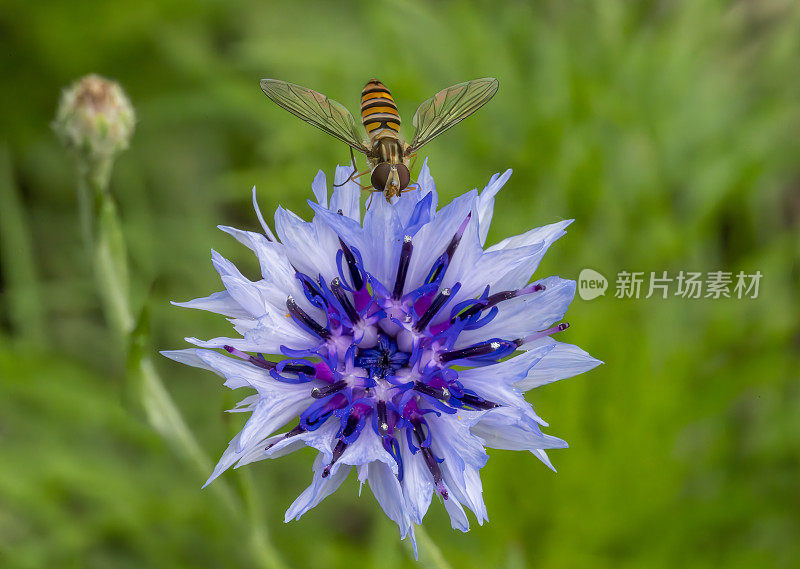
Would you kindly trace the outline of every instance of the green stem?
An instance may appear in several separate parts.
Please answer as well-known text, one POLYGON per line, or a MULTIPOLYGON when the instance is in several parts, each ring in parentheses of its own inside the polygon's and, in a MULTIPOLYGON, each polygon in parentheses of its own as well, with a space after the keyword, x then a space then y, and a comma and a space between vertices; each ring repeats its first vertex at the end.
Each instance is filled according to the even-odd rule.
MULTIPOLYGON (((149 423, 177 452, 204 476, 211 472, 212 466, 181 414, 156 370, 147 345, 149 330, 147 314, 144 309, 135 325, 130 303, 126 245, 115 202, 108 189, 114 159, 110 157, 99 160, 79 160, 79 199, 81 203, 81 224, 87 248, 91 253, 97 285, 108 324, 119 341, 128 346, 128 383, 135 391, 149 423), (93 202, 93 215, 88 205, 90 197, 93 202)), ((235 517, 244 506, 250 513, 250 544, 256 557, 266 569, 286 569, 269 538, 266 525, 257 515, 252 492, 242 491, 241 502, 236 499, 228 483, 219 479, 212 487, 235 517)))
POLYGON ((426 531, 422 526, 417 526, 415 532, 418 542, 420 554, 420 562, 423 566, 441 569, 452 569, 452 567, 445 558, 442 552, 426 531))
POLYGON ((78 172, 78 179, 77 190, 79 217, 82 239, 86 251, 87 259, 91 258, 94 246, 94 236, 93 205, 92 192, 87 183, 87 176, 79 165, 78 172))
POLYGON ((250 544, 255 557, 265 569, 287 569, 287 565, 283 561, 279 553, 270 540, 267 525, 263 518, 259 496, 249 471, 238 471, 241 494, 247 508, 248 522, 250 529, 250 544))
POLYGON ((11 158, 8 150, 4 145, 0 145, 0 222, 0 261, 6 282, 6 288, 2 299, 11 324, 21 337, 28 341, 35 342, 43 341, 45 337, 45 312, 42 305, 31 237, 27 224, 27 214, 20 200, 13 178, 11 158))
MULTIPOLYGON (((127 372, 129 387, 134 393, 134 398, 141 406, 149 424, 161 436, 188 462, 195 467, 202 478, 212 471, 212 465, 189 428, 157 372, 151 357, 147 339, 149 335, 149 320, 147 311, 143 310, 134 329, 130 335, 127 372)), ((240 507, 229 485, 224 481, 220 484, 214 484, 211 488, 233 515, 237 514, 240 507)))
POLYGON ((79 163, 79 173, 81 202, 86 202, 90 194, 94 205, 94 217, 86 219, 86 203, 82 205, 81 219, 84 237, 88 231, 93 237, 88 239, 93 252, 93 260, 98 289, 109 325, 119 338, 125 341, 133 329, 134 321, 129 301, 127 258, 127 250, 115 202, 108 189, 113 162, 113 157, 79 163))

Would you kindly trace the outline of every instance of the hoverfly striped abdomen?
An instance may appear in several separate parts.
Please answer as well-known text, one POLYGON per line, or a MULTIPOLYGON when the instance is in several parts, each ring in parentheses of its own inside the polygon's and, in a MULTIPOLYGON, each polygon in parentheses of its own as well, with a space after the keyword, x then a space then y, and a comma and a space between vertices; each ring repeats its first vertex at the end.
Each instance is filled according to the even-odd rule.
POLYGON ((372 79, 366 85, 362 92, 361 107, 363 125, 372 141, 386 137, 399 138, 399 129, 401 121, 396 105, 390 92, 378 79, 372 79))

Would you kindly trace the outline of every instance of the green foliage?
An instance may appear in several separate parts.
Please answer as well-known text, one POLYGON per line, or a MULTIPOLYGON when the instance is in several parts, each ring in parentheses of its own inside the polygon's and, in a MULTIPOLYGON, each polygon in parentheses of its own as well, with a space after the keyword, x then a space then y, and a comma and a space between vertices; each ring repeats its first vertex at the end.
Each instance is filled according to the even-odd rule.
MULTIPOLYGON (((271 104, 258 89, 258 78, 275 77, 314 87, 356 111, 363 82, 376 75, 392 89, 408 128, 415 105, 442 87, 486 74, 501 78, 500 92, 488 106, 426 148, 443 202, 486 181, 491 173, 512 167, 515 173, 498 198, 490 241, 559 219, 576 218, 567 236, 556 244, 539 271, 574 278, 587 265, 610 277, 627 271, 762 271, 762 292, 756 300, 614 299, 612 292, 588 303, 577 298, 567 316, 573 326, 560 339, 582 346, 607 364, 588 374, 531 393, 529 399, 572 449, 550 453, 559 472, 555 476, 530 455, 495 450, 482 473, 491 522, 464 535, 451 530, 443 510, 434 503, 424 526, 452 567, 792 567, 800 563, 800 442, 800 305, 800 201, 797 141, 800 131, 800 9, 789 1, 571 2, 255 2, 29 2, 6 0, 0 7, 2 37, 0 110, 0 186, 0 438, 0 558, 4 567, 252 567, 249 525, 265 520, 272 540, 290 567, 414 567, 367 489, 359 499, 352 481, 298 522, 283 525, 283 511, 311 478, 309 452, 252 465, 247 476, 226 474, 233 486, 255 489, 259 513, 232 513, 147 425, 122 404, 125 358, 103 320, 80 230, 74 167, 50 129, 61 87, 92 71, 121 82, 139 117, 130 149, 119 156, 111 181, 129 254, 135 310, 148 303, 155 346, 181 348, 183 336, 213 337, 229 331, 224 319, 169 306, 168 301, 204 296, 220 287, 208 260, 213 246, 255 276, 255 259, 214 227, 220 224, 256 229, 249 189, 256 184, 264 212, 280 204, 303 213, 314 173, 349 160, 347 149, 271 104)), ((155 358, 155 365, 207 454, 217 457, 243 418, 222 413, 237 400, 211 375, 155 358)))

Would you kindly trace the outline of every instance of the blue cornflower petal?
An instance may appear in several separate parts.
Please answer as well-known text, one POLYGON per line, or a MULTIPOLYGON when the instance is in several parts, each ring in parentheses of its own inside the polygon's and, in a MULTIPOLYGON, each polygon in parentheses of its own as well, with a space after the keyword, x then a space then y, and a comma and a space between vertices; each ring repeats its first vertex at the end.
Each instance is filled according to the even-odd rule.
POLYGON ((349 167, 342 167, 340 166, 336 168, 334 179, 335 185, 330 205, 330 211, 338 214, 339 210, 343 216, 355 220, 360 226, 360 199, 362 192, 358 184, 351 180, 345 183, 349 178, 353 170, 349 167))
POLYGON ((337 490, 349 473, 351 467, 343 467, 326 477, 321 476, 325 465, 322 453, 316 459, 314 465, 314 477, 311 485, 305 490, 300 495, 290 506, 285 515, 285 522, 298 519, 305 513, 317 505, 325 498, 337 490))
POLYGON ((478 219, 480 230, 480 243, 482 247, 485 243, 493 215, 494 203, 494 199, 496 195, 509 179, 512 173, 512 169, 508 169, 502 175, 494 174, 484 189, 480 194, 477 205, 478 215, 478 219))
POLYGON ((328 208, 328 193, 325 173, 321 170, 319 170, 312 183, 312 191, 318 203, 321 207, 328 208))
POLYGON ((535 365, 531 368, 526 376, 518 380, 515 384, 520 390, 524 391, 563 379, 577 375, 594 368, 603 363, 575 345, 556 342, 552 349, 535 365))

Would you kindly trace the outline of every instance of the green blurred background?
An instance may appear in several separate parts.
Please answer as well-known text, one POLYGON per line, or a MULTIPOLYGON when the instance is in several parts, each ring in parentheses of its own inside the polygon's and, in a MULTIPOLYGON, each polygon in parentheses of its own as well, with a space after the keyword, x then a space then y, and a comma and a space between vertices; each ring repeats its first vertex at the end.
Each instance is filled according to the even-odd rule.
MULTIPOLYGON (((257 230, 249 189, 256 184, 264 211, 281 204, 306 215, 312 176, 349 160, 346 148, 274 106, 259 91, 258 78, 275 77, 310 86, 357 110, 361 87, 374 75, 390 86, 408 125, 417 103, 447 85, 490 74, 501 79, 501 90, 488 107, 425 149, 443 201, 485 182, 492 173, 511 167, 515 173, 498 199, 490 241, 561 219, 576 218, 567 235, 552 248, 539 272, 573 278, 588 266, 613 279, 618 271, 762 271, 761 293, 756 300, 614 299, 613 290, 593 301, 575 300, 566 318, 574 325, 559 339, 578 344, 607 364, 589 373, 534 391, 528 398, 572 448, 550 453, 559 473, 554 475, 530 454, 495 450, 482 473, 491 522, 464 535, 451 529, 441 506, 435 501, 424 525, 453 567, 623 568, 628 567, 800 567, 800 252, 800 6, 791 1, 497 2, 296 2, 140 0, 136 2, 39 2, 4 0, 0 6, 0 252, 0 567, 255 567, 249 525, 261 518, 288 567, 413 567, 407 551, 366 488, 360 499, 353 479, 297 523, 283 524, 283 511, 310 480, 312 453, 305 451, 225 475, 232 488, 253 488, 254 515, 226 510, 214 490, 199 491, 204 479, 152 431, 126 393, 124 351, 107 333, 78 225, 74 163, 50 130, 60 89, 90 71, 114 78, 127 89, 139 117, 131 149, 120 156, 111 181, 128 240, 135 306, 151 308, 153 347, 183 348, 182 337, 226 335, 230 328, 223 318, 168 305, 220 289, 209 259, 212 246, 255 276, 258 266, 248 251, 214 228, 218 223, 257 230)), ((157 367, 208 455, 216 459, 245 417, 222 413, 238 399, 214 375, 157 358, 157 367)))

